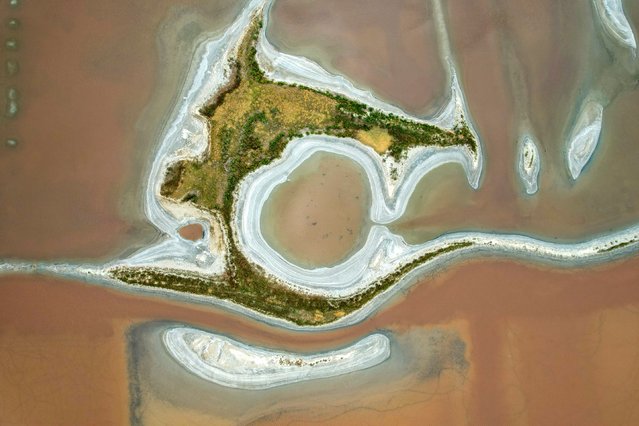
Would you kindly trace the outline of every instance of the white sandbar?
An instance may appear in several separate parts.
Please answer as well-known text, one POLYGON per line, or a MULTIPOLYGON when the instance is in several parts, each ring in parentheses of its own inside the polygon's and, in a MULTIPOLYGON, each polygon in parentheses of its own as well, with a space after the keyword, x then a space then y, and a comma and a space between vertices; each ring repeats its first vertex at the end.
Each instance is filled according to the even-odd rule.
POLYGON ((629 22, 624 13, 622 0, 593 0, 594 8, 601 21, 602 25, 606 32, 619 43, 628 47, 635 53, 636 51, 636 42, 634 34, 629 22))
POLYGON ((190 372, 204 379, 226 387, 254 390, 265 389, 303 381, 331 377, 346 374, 375 366, 387 359, 390 355, 390 340, 382 334, 373 334, 347 347, 318 354, 300 354, 261 348, 245 344, 221 335, 214 334, 187 327, 177 327, 166 330, 163 334, 163 341, 166 348, 176 361, 190 372))
POLYGON ((586 100, 583 105, 568 139, 567 158, 567 162, 568 168, 573 179, 576 180, 592 156, 597 146, 600 136, 602 124, 603 106, 595 100, 586 100))

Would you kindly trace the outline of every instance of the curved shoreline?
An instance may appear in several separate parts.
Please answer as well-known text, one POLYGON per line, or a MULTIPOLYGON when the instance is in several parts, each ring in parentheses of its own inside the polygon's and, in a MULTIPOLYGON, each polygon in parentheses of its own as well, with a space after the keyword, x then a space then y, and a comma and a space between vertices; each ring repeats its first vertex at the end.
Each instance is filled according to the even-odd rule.
MULTIPOLYGON (((153 159, 145 194, 145 212, 150 221, 166 235, 163 241, 141 250, 130 257, 108 263, 106 267, 129 266, 162 267, 185 270, 203 274, 218 275, 224 273, 227 243, 229 236, 225 235, 220 218, 189 205, 172 202, 160 196, 160 188, 169 165, 181 159, 199 158, 205 154, 208 145, 206 124, 197 111, 228 82, 231 72, 229 63, 253 15, 260 10, 265 24, 268 20, 271 2, 267 0, 252 0, 220 38, 203 42, 196 50, 194 62, 183 88, 181 98, 153 159), (205 230, 204 238, 195 243, 183 240, 178 233, 179 227, 192 222, 200 223, 205 230)), ((466 148, 428 148, 418 155, 429 157, 430 169, 451 161, 451 157, 465 166, 471 187, 478 188, 483 164, 481 142, 472 124, 450 54, 447 35, 443 34, 446 46, 442 48, 451 78, 451 98, 435 117, 424 119, 411 116, 400 109, 376 98, 371 92, 359 89, 344 77, 331 74, 310 60, 276 51, 266 37, 266 25, 262 25, 255 55, 271 80, 306 85, 315 89, 330 90, 367 103, 381 110, 419 122, 451 128, 465 117, 477 142, 477 153, 472 153, 466 148)), ((402 174, 407 163, 418 163, 414 161, 395 163, 390 157, 385 160, 402 174)), ((446 31, 443 16, 440 12, 438 32, 446 31)), ((384 172, 390 182, 390 167, 384 167, 384 172)), ((393 193, 394 189, 391 183, 388 192, 393 193)))
POLYGON ((160 188, 164 178, 164 174, 169 165, 181 159, 198 158, 205 154, 208 147, 207 124, 198 112, 199 108, 218 92, 228 81, 231 73, 230 60, 255 11, 262 7, 265 0, 252 0, 220 37, 205 40, 196 48, 189 72, 180 94, 181 101, 175 106, 169 123, 155 152, 146 184, 144 203, 146 215, 150 222, 165 234, 164 240, 142 250, 127 258, 108 263, 107 268, 121 265, 144 266, 162 266, 208 274, 222 274, 225 269, 225 250, 213 249, 225 247, 225 234, 219 225, 220 219, 193 207, 171 202, 160 196, 160 188), (198 242, 184 241, 177 232, 181 226, 196 221, 205 229, 205 236, 198 242))
POLYGON ((586 165, 587 165, 597 147, 600 137, 602 125, 603 111, 603 106, 597 101, 590 99, 586 99, 580 110, 573 128, 571 130, 568 140, 566 156, 568 169, 573 180, 577 179, 586 165))
MULTIPOLYGON (((180 95, 182 100, 174 109, 173 118, 170 122, 155 153, 147 182, 144 201, 146 217, 166 236, 163 241, 141 250, 126 259, 116 260, 108 263, 107 267, 126 266, 144 266, 182 269, 204 274, 218 275, 224 273, 227 242, 228 237, 220 223, 220 218, 191 206, 171 202, 160 195, 160 188, 164 178, 164 173, 170 164, 182 159, 199 158, 205 154, 208 146, 208 136, 206 124, 198 112, 199 108, 215 95, 230 79, 230 59, 233 55, 254 14, 259 10, 266 24, 272 2, 268 0, 252 0, 221 37, 203 42, 196 50, 189 74, 180 95), (179 237, 178 228, 192 222, 200 223, 206 231, 204 237, 196 243, 185 241, 179 237)), ((256 56, 267 77, 275 81, 302 84, 315 89, 332 91, 363 102, 381 110, 418 122, 436 125, 450 129, 464 117, 477 142, 477 153, 472 153, 465 147, 459 148, 460 154, 468 158, 469 182, 473 188, 478 188, 483 164, 481 141, 474 129, 450 54, 450 48, 447 44, 441 52, 448 52, 445 61, 449 66, 451 81, 449 102, 431 119, 422 119, 409 115, 399 108, 378 99, 369 91, 358 89, 347 78, 330 74, 314 62, 302 57, 293 56, 275 50, 266 37, 266 25, 262 25, 258 41, 256 56)), ((443 16, 439 16, 440 24, 439 32, 445 31, 443 16)), ((392 165, 401 171, 405 162, 392 165)), ((385 172, 390 178, 390 169, 385 167, 385 172)))
MULTIPOLYGON (((326 331, 354 325, 364 320, 386 304, 394 296, 416 282, 420 277, 437 272, 449 266, 463 261, 477 258, 498 256, 508 259, 544 264, 562 268, 570 268, 607 263, 636 254, 639 250, 639 223, 629 228, 579 243, 566 244, 545 242, 520 235, 473 233, 477 243, 484 239, 484 244, 477 244, 440 255, 408 272, 394 285, 357 310, 333 322, 313 326, 299 325, 283 319, 261 313, 231 301, 169 289, 128 284, 111 277, 109 270, 102 265, 83 265, 64 263, 5 261, 0 264, 0 275, 17 273, 45 275, 73 279, 138 294, 156 295, 176 300, 205 305, 213 304, 223 309, 243 315, 264 323, 294 331, 326 331), (529 242, 525 247, 516 243, 522 240, 529 242), (519 245, 520 250, 511 250, 519 245), (541 245, 550 247, 543 250, 541 245), (506 239, 511 244, 503 244, 506 239)), ((464 240, 466 233, 444 235, 449 243, 464 240)))
POLYGON ((631 49, 634 58, 636 54, 636 40, 632 29, 623 9, 623 5, 621 0, 593 0, 594 7, 601 21, 602 25, 609 35, 619 43, 631 49))
POLYGON ((470 153, 456 147, 447 148, 431 147, 412 149, 402 163, 396 184, 390 176, 390 170, 395 166, 388 159, 384 160, 371 149, 352 139, 318 135, 313 135, 290 141, 281 158, 247 176, 242 183, 238 192, 233 224, 233 232, 243 253, 253 262, 264 268, 267 273, 303 291, 335 297, 353 294, 367 287, 374 281, 398 268, 431 244, 410 246, 400 237, 391 233, 383 224, 387 224, 399 218, 404 212, 413 191, 421 178, 434 169, 444 164, 457 162, 465 169, 470 185, 477 180, 479 175, 470 158, 470 153), (371 204, 369 214, 370 220, 379 224, 372 226, 364 246, 343 262, 333 266, 311 269, 301 267, 286 259, 269 245, 261 231, 260 216, 264 205, 275 187, 286 180, 290 172, 316 152, 325 152, 344 156, 354 161, 364 169, 370 184, 371 204))
POLYGON ((390 340, 382 334, 373 334, 343 348, 316 354, 303 354, 280 351, 248 345, 227 337, 187 327, 173 327, 164 331, 162 338, 165 347, 173 358, 184 368, 203 379, 226 387, 251 390, 261 390, 303 381, 332 377, 366 369, 379 364, 390 356, 390 340))
MULTIPOLYGON (((154 157, 145 194, 145 211, 149 220, 167 236, 164 240, 123 260, 118 260, 102 265, 83 265, 5 261, 0 264, 0 273, 16 272, 43 273, 79 278, 94 282, 153 293, 178 294, 177 291, 145 288, 126 284, 109 277, 109 269, 119 266, 171 268, 213 276, 224 272, 225 243, 228 237, 218 224, 219 218, 183 204, 170 203, 160 197, 159 190, 165 168, 177 159, 203 156, 207 145, 206 124, 198 118, 197 109, 228 81, 228 61, 254 12, 265 3, 261 0, 253 0, 219 39, 207 41, 198 47, 190 73, 182 91, 182 102, 175 107, 174 117, 167 128, 154 157), (183 240, 177 233, 182 225, 195 221, 205 226, 205 238, 195 243, 183 240)), ((180 297, 220 305, 270 323, 294 329, 322 329, 340 327, 361 321, 418 274, 435 270, 454 261, 484 254, 495 254, 536 261, 542 260, 568 266, 608 261, 639 250, 639 225, 574 244, 559 244, 519 235, 473 232, 448 234, 418 246, 409 246, 399 237, 390 233, 384 225, 378 225, 371 229, 365 251, 361 250, 336 269, 325 270, 322 278, 318 272, 296 271, 294 276, 289 265, 284 265, 283 272, 271 264, 274 276, 295 289, 333 297, 357 292, 377 277, 390 272, 428 252, 462 242, 472 242, 471 246, 437 256, 406 274, 402 280, 357 311, 331 324, 317 327, 297 326, 286 321, 264 315, 227 301, 185 294, 180 297)), ((420 179, 419 173, 412 173, 409 164, 423 164, 414 159, 419 155, 424 155, 423 162, 432 161, 431 166, 418 166, 431 170, 444 161, 459 161, 465 167, 471 186, 479 186, 482 163, 480 138, 477 156, 472 158, 458 149, 434 148, 417 149, 400 165, 400 175, 420 179)), ((396 214, 402 196, 410 186, 404 177, 396 186, 384 165, 380 173, 374 156, 372 169, 380 187, 387 189, 376 195, 386 200, 377 204, 380 223, 396 214)), ((445 58, 451 69, 451 100, 438 116, 442 123, 460 113, 466 112, 466 118, 470 119, 450 56, 445 58)), ((264 47, 263 60, 276 64, 278 58, 288 57, 282 66, 291 73, 307 69, 299 66, 307 61, 277 52, 268 53, 264 47)), ((365 92, 344 83, 342 89, 355 99, 365 92)), ((322 73, 316 70, 318 82, 327 77, 328 84, 344 78, 322 73)), ((438 28, 445 30, 440 5, 435 1, 438 28)), ((366 148, 357 144, 358 152, 366 158, 366 148)), ((376 100, 390 110, 397 108, 376 100)), ((255 253, 259 255, 269 252, 258 249, 255 253)), ((269 262, 258 259, 257 264, 269 262)), ((350 143, 343 141, 332 146, 350 143)), ((255 173, 264 173, 268 168, 255 173)))

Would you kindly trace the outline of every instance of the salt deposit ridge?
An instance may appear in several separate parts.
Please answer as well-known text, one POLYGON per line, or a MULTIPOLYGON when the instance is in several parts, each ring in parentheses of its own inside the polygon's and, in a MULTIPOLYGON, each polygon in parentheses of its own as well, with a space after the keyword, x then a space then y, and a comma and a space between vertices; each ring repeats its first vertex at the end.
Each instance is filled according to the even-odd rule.
POLYGON ((470 184, 476 184, 479 174, 473 163, 471 153, 458 147, 443 148, 433 147, 412 149, 399 169, 397 181, 390 177, 390 169, 397 166, 389 159, 385 162, 371 149, 352 139, 315 135, 292 140, 285 150, 281 159, 247 176, 239 189, 236 204, 234 227, 235 235, 242 250, 249 259, 263 267, 268 273, 307 292, 337 295, 349 294, 360 290, 376 279, 392 271, 428 247, 435 247, 430 243, 411 247, 400 237, 393 234, 383 225, 398 219, 405 211, 409 198, 420 179, 427 173, 443 164, 454 162, 460 163, 466 171, 470 184), (379 224, 373 226, 363 247, 343 263, 330 267, 307 269, 291 263, 268 244, 262 233, 260 222, 260 215, 264 205, 276 186, 286 181, 292 171, 316 152, 325 152, 345 156, 355 161, 363 168, 371 185, 371 200, 370 219, 379 224))
MULTIPOLYGON (((367 287, 376 280, 392 272, 401 266, 428 252, 434 252, 458 243, 471 242, 472 246, 458 250, 467 252, 486 251, 511 255, 577 263, 604 257, 610 247, 635 241, 639 238, 638 227, 578 244, 562 244, 547 242, 520 235, 465 232, 445 235, 422 244, 410 245, 383 225, 400 217, 405 209, 410 195, 422 176, 443 163, 458 162, 464 167, 471 183, 473 170, 467 155, 462 154, 459 149, 436 149, 422 148, 411 151, 399 176, 397 186, 390 186, 391 179, 385 171, 388 167, 373 150, 353 140, 324 136, 309 136, 292 141, 284 152, 282 159, 249 175, 242 183, 237 199, 234 229, 240 247, 250 260, 263 267, 265 271, 302 291, 334 297, 351 295, 367 287), (363 247, 342 263, 329 267, 309 269, 291 263, 268 244, 261 231, 260 212, 275 187, 285 181, 292 170, 313 154, 321 151, 345 156, 357 162, 364 170, 371 185, 371 200, 370 219, 378 224, 373 226, 363 247)), ((456 254, 442 254, 430 262, 434 266, 456 254)))
POLYGON ((584 104, 577 118, 575 125, 572 130, 568 139, 567 158, 568 167, 573 180, 577 179, 593 154, 599 141, 601 131, 602 123, 603 108, 601 104, 593 100, 588 100, 584 104))
MULTIPOLYGON (((447 234, 423 244, 409 245, 400 237, 391 233, 384 224, 400 216, 417 181, 425 174, 442 164, 456 162, 464 166, 470 186, 479 187, 482 167, 482 144, 478 143, 477 152, 473 153, 466 148, 419 148, 411 150, 405 160, 397 165, 388 158, 384 164, 378 155, 355 141, 316 135, 291 142, 281 159, 247 177, 237 195, 236 213, 233 228, 241 248, 249 258, 284 283, 302 291, 332 296, 341 296, 355 293, 381 277, 424 254, 442 249, 461 241, 473 244, 435 257, 412 272, 400 283, 358 311, 326 327, 342 326, 359 321, 417 275, 436 270, 451 261, 482 255, 496 255, 529 259, 569 266, 606 261, 636 252, 639 248, 639 225, 575 243, 555 243, 520 235, 495 233, 467 232, 447 234), (265 242, 259 228, 259 213, 268 193, 308 156, 322 150, 347 156, 363 166, 372 185, 373 203, 369 216, 379 224, 372 226, 364 247, 343 263, 329 268, 305 269, 287 262, 265 242), (399 169, 399 179, 391 179, 389 170, 391 166, 399 169)), ((115 266, 140 266, 177 269, 212 275, 224 272, 227 238, 219 224, 220 218, 187 205, 170 202, 158 195, 166 167, 178 159, 195 158, 204 154, 207 144, 206 124, 196 110, 227 82, 230 74, 229 62, 253 15, 265 5, 264 0, 253 0, 224 33, 200 44, 180 97, 154 156, 145 193, 145 212, 150 221, 166 235, 162 241, 123 260, 118 260, 102 265, 78 265, 62 263, 5 261, 0 263, 0 272, 46 273, 84 279, 110 285, 125 285, 109 278, 108 271, 115 266), (207 232, 203 239, 195 243, 179 237, 178 230, 184 223, 201 223, 207 232)), ((450 74, 450 100, 436 116, 427 120, 413 117, 356 86, 343 77, 332 75, 310 60, 280 53, 268 42, 263 29, 258 44, 258 59, 270 78, 334 91, 376 107, 384 111, 450 128, 463 116, 479 142, 480 138, 474 131, 450 50, 441 5, 435 0, 433 6, 435 22, 440 40, 440 50, 450 74)), ((596 146, 601 124, 600 104, 586 102, 571 133, 568 160, 571 175, 579 174, 596 146)), ((218 304, 269 322, 292 328, 300 328, 275 318, 270 318, 225 301, 213 300, 218 304)), ((136 288, 140 291, 177 293, 169 290, 136 288)), ((210 298, 185 295, 183 297, 212 302, 210 298)), ((268 3, 263 17, 268 21, 268 3)))
POLYGON ((386 360, 390 355, 390 340, 382 334, 373 334, 344 348, 317 354, 301 354, 279 351, 247 345, 224 336, 186 327, 176 327, 167 329, 163 334, 163 342, 168 351, 180 365, 199 377, 223 386, 242 389, 257 390, 270 388, 307 380, 331 377, 370 368, 386 360))

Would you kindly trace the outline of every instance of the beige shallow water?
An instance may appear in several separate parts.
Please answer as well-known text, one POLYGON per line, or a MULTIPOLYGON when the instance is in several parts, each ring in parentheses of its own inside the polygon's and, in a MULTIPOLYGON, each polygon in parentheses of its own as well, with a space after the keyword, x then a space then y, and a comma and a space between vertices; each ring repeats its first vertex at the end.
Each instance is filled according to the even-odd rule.
POLYGON ((182 78, 188 69, 196 38, 207 32, 218 31, 230 22, 242 3, 229 1, 122 1, 102 2, 74 0, 70 1, 20 2, 19 7, 10 8, 7 1, 1 7, 3 41, 10 36, 18 41, 17 51, 0 50, 3 71, 0 75, 0 88, 3 94, 3 113, 0 120, 0 258, 84 258, 107 257, 149 242, 157 234, 146 223, 141 211, 141 195, 152 148, 158 139, 182 78), (13 119, 4 116, 4 92, 11 86, 19 93, 19 112, 13 119), (9 59, 19 62, 19 72, 11 76, 4 74, 5 61, 9 59), (14 18, 20 21, 19 29, 7 30, 5 18, 14 18), (6 138, 18 139, 17 147, 6 146, 6 138))
POLYGON ((369 228, 367 218, 370 201, 369 183, 365 173, 356 163, 346 157, 323 153, 313 155, 296 169, 289 177, 288 181, 277 186, 265 205, 261 215, 262 231, 268 243, 295 263, 308 266, 322 266, 334 264, 346 257, 362 244, 369 228))
POLYGON ((535 424, 546 423, 599 424, 635 423, 638 381, 639 293, 637 286, 638 257, 606 266, 576 270, 552 270, 499 259, 479 260, 453 266, 434 277, 427 277, 366 321, 346 329, 317 333, 288 332, 211 307, 183 303, 158 297, 139 296, 74 282, 37 277, 3 277, 0 281, 0 353, 2 362, 0 391, 3 420, 9 424, 70 423, 110 424, 127 422, 131 403, 140 409, 136 418, 153 425, 186 419, 232 423, 242 421, 344 424, 351 422, 413 424, 417 420, 439 424, 535 424), (138 334, 139 339, 127 340, 125 331, 133 324, 152 320, 175 321, 214 330, 247 342, 296 351, 316 351, 341 346, 377 330, 390 332, 395 346, 389 363, 356 375, 268 391, 244 392, 209 385, 180 369, 158 346, 160 342, 149 333, 138 334), (461 352, 468 365, 458 363, 461 352))

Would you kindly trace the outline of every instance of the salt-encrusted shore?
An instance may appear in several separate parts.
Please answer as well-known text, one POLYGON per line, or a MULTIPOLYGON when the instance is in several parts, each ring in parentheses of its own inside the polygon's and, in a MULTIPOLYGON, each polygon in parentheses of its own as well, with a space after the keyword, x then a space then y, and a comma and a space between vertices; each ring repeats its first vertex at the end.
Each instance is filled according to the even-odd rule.
POLYGON ((280 160, 259 169, 245 178, 238 191, 233 229, 240 247, 249 260, 263 267, 266 272, 288 284, 306 292, 335 296, 343 296, 360 291, 377 279, 393 271, 419 254, 426 247, 440 247, 437 242, 414 246, 410 246, 400 237, 391 233, 385 225, 397 219, 404 213, 411 194, 421 178, 426 174, 441 165, 454 162, 462 165, 471 185, 478 180, 479 172, 472 160, 472 154, 464 148, 425 147, 412 149, 399 167, 388 159, 384 160, 371 149, 352 139, 320 135, 312 135, 290 141, 280 160), (371 187, 371 207, 369 213, 370 220, 378 224, 373 226, 362 248, 342 263, 329 267, 307 269, 290 262, 268 244, 263 235, 260 224, 260 216, 264 205, 276 186, 286 181, 292 171, 316 152, 325 152, 345 156, 358 163, 366 173, 371 187), (398 170, 397 179, 391 178, 390 171, 393 167, 398 170))
POLYGON ((346 347, 327 352, 315 354, 301 354, 268 349, 245 344, 224 336, 186 327, 172 327, 163 332, 163 343, 170 354, 179 364, 192 373, 204 379, 226 387, 254 390, 266 389, 298 382, 342 375, 372 367, 386 360, 390 355, 390 340, 382 334, 372 334, 346 347))
POLYGON ((634 34, 629 22, 625 15, 623 8, 622 0, 593 0, 594 8, 601 21, 604 30, 614 39, 619 43, 626 46, 631 49, 634 56, 636 53, 636 42, 634 34))
MULTIPOLYGON (((597 264, 613 261, 635 254, 639 251, 639 224, 626 229, 597 237, 577 243, 558 243, 548 242, 520 235, 472 232, 448 234, 430 243, 430 247, 422 248, 423 252, 464 241, 472 241, 473 245, 442 254, 424 263, 407 274, 397 283, 358 310, 331 323, 315 326, 301 326, 285 320, 260 313, 229 301, 167 289, 136 285, 126 284, 111 277, 108 269, 101 265, 82 265, 66 263, 6 261, 0 262, 0 274, 23 273, 56 276, 93 283, 134 293, 153 294, 180 300, 204 304, 214 304, 224 309, 244 315, 265 323, 293 330, 307 330, 320 331, 350 326, 362 321, 381 307, 396 294, 412 284, 421 277, 432 274, 454 263, 473 258, 492 256, 530 261, 566 268, 597 264)), ((391 264, 388 269, 396 269, 391 264)))
POLYGON ((373 150, 349 139, 321 136, 310 136, 291 141, 280 160, 247 176, 240 188, 237 199, 234 232, 240 247, 248 259, 264 268, 267 273, 300 291, 332 297, 345 297, 365 289, 377 280, 426 253, 438 251, 460 243, 473 243, 468 247, 459 249, 451 253, 441 254, 428 263, 434 266, 455 257, 461 252, 487 252, 575 263, 604 258, 615 244, 629 244, 639 239, 639 225, 616 234, 611 234, 582 243, 570 244, 551 243, 520 235, 497 234, 473 232, 447 234, 422 244, 409 245, 399 236, 392 233, 385 225, 401 216, 416 185, 424 174, 446 162, 459 162, 467 172, 470 181, 472 169, 465 155, 460 155, 457 149, 432 151, 427 148, 411 151, 404 170, 400 172, 395 190, 391 192, 390 177, 383 171, 386 166, 373 150), (290 172, 315 153, 320 151, 346 156, 359 164, 367 175, 371 188, 370 220, 378 224, 372 226, 363 247, 343 262, 334 266, 309 269, 290 262, 269 245, 262 233, 259 219, 263 207, 275 187, 286 180, 290 172))
POLYGON ((194 207, 172 202, 163 198, 159 193, 167 167, 179 159, 198 158, 206 154, 208 143, 208 134, 206 121, 198 112, 199 108, 207 103, 228 81, 231 75, 230 62, 255 13, 264 5, 265 0, 252 0, 220 37, 200 41, 177 103, 162 136, 154 155, 146 185, 144 204, 146 217, 166 236, 162 241, 137 253, 127 259, 112 261, 107 266, 112 267, 120 265, 166 267, 208 274, 220 274, 224 272, 226 239, 218 218, 194 207), (193 222, 200 223, 206 231, 204 237, 195 243, 181 238, 178 231, 181 226, 193 222))
POLYGON ((566 154, 567 165, 573 180, 577 179, 588 162, 591 158, 596 148, 599 141, 602 125, 603 107, 599 102, 589 99, 584 102, 568 138, 568 142, 566 154))
POLYGON ((519 175, 524 185, 525 190, 528 195, 535 194, 538 190, 538 178, 540 170, 540 165, 541 161, 539 151, 531 135, 524 132, 519 141, 518 148, 518 169, 519 175))
MULTIPOLYGON (((462 242, 472 245, 436 256, 409 273, 399 282, 359 310, 333 323, 315 329, 340 327, 360 321, 421 274, 431 273, 452 262, 477 256, 496 255, 551 263, 567 267, 611 260, 636 252, 639 248, 639 225, 576 243, 566 244, 549 242, 520 235, 473 232, 447 234, 421 245, 409 245, 400 237, 391 233, 384 224, 401 214, 415 182, 429 170, 450 161, 459 162, 465 169, 471 186, 478 187, 482 168, 482 146, 479 142, 476 155, 465 148, 422 148, 411 150, 405 160, 392 166, 398 167, 400 178, 396 181, 391 179, 388 164, 380 164, 380 156, 352 140, 338 140, 328 144, 325 136, 315 136, 290 144, 281 160, 249 176, 240 189, 234 226, 241 247, 250 258, 283 283, 299 290, 334 297, 352 294, 366 287, 376 279, 423 255, 462 242), (318 148, 344 149, 340 154, 368 164, 369 181, 380 190, 372 189, 377 201, 370 214, 383 224, 373 226, 364 247, 343 263, 334 267, 308 270, 279 261, 273 250, 259 241, 261 233, 247 234, 259 221, 259 211, 247 211, 242 190, 249 191, 248 179, 264 178, 262 190, 283 177, 272 173, 282 163, 298 165, 309 152, 295 153, 296 146, 305 144, 304 140, 316 143, 318 148)), ((277 318, 268 317, 227 301, 166 290, 121 283, 109 276, 109 269, 116 266, 140 266, 196 272, 212 276, 223 272, 227 238, 215 215, 163 199, 159 194, 166 166, 178 159, 199 157, 204 154, 207 144, 206 124, 196 111, 226 83, 230 74, 229 61, 253 14, 265 3, 261 0, 253 0, 220 38, 201 42, 179 101, 165 131, 153 161, 145 195, 145 210, 148 217, 166 236, 163 241, 128 258, 103 265, 82 265, 10 261, 0 262, 0 273, 22 272, 58 275, 148 293, 160 293, 190 300, 216 304, 270 323, 296 329, 304 328, 277 318), (206 231, 205 238, 196 243, 179 238, 178 228, 193 221, 202 224, 206 231)), ((304 78, 303 84, 318 88, 328 88, 377 107, 382 110, 410 117, 402 111, 357 88, 342 77, 334 76, 307 60, 279 53, 267 42, 262 28, 257 55, 270 78, 296 82, 296 78, 304 78)), ((451 56, 440 3, 434 1, 434 14, 438 32, 442 36, 441 51, 446 63, 450 65, 451 83, 451 100, 431 122, 450 128, 462 116, 472 126, 451 56)), ((591 142, 596 129, 597 137, 601 128, 591 127, 594 122, 582 113, 573 130, 575 147, 569 163, 577 165, 586 157, 578 153, 595 150, 591 142)), ((254 206, 263 201, 257 197, 249 201, 254 206)))

